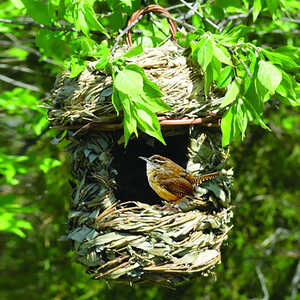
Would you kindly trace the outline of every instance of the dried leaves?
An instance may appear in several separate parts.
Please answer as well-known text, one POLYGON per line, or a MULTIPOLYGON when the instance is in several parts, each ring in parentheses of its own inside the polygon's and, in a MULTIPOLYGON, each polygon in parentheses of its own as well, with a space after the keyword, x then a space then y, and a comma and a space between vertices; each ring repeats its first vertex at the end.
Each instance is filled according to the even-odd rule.
MULTIPOLYGON (((86 266, 95 279, 103 278, 110 280, 137 282, 154 281, 163 285, 173 285, 187 280, 199 272, 203 274, 209 273, 216 264, 220 263, 221 257, 220 249, 231 228, 230 222, 232 217, 229 188, 231 179, 229 173, 224 170, 226 155, 220 145, 219 131, 204 134, 193 128, 190 133, 191 137, 189 151, 188 169, 197 173, 205 173, 214 170, 223 171, 223 176, 202 184, 196 190, 194 199, 188 199, 180 203, 180 208, 165 208, 136 201, 123 202, 122 199, 115 201, 114 192, 117 187, 114 180, 117 170, 112 168, 112 149, 116 143, 117 137, 105 134, 72 141, 68 149, 72 155, 71 167, 73 176, 76 183, 74 187, 72 209, 69 215, 70 230, 65 238, 73 241, 79 262, 86 266)), ((114 159, 123 159, 119 157, 114 159)))

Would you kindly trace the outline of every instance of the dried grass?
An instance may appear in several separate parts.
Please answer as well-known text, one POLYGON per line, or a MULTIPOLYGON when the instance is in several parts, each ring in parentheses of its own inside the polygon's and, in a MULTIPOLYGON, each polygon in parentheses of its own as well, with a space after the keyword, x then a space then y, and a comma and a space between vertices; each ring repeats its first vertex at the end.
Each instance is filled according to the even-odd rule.
MULTIPOLYGON (((130 58, 126 58, 127 63, 131 63, 136 64, 143 68, 148 78, 159 86, 163 94, 163 100, 172 107, 172 111, 158 114, 160 116, 170 117, 174 119, 179 119, 184 117, 195 118, 211 115, 217 115, 220 111, 220 104, 224 95, 224 90, 214 87, 211 89, 207 98, 204 96, 203 79, 203 75, 199 67, 191 62, 184 52, 184 49, 173 42, 169 41, 160 47, 144 49, 143 53, 137 56, 130 58)), ((112 79, 110 75, 100 72, 95 69, 95 63, 91 62, 85 70, 76 78, 69 78, 69 72, 63 73, 57 80, 50 100, 48 103, 49 115, 49 119, 54 125, 61 126, 66 126, 72 124, 84 124, 90 122, 95 122, 105 124, 120 122, 120 118, 117 118, 115 111, 111 102, 112 88, 112 79)), ((128 50, 127 45, 117 50, 116 55, 120 55, 128 50)))
MULTIPOLYGON (((122 135, 121 131, 90 133, 82 135, 74 135, 73 127, 82 126, 88 129, 89 122, 95 122, 102 128, 120 129, 121 118, 117 117, 111 102, 112 88, 112 77, 94 69, 95 63, 91 63, 77 78, 69 78, 69 72, 64 73, 57 79, 51 99, 48 103, 49 117, 52 125, 69 129, 68 138, 70 142, 67 149, 71 154, 71 171, 73 192, 71 210, 69 216, 69 228, 64 239, 72 241, 79 261, 95 279, 101 279, 133 282, 155 282, 162 285, 172 286, 185 281, 199 274, 208 275, 221 260, 221 245, 227 239, 232 215, 230 200, 231 170, 227 170, 226 164, 227 154, 220 144, 221 138, 219 130, 210 131, 191 126, 189 134, 190 143, 187 152, 187 170, 197 175, 219 170, 223 175, 195 188, 195 195, 181 202, 177 208, 162 209, 160 206, 143 203, 143 198, 126 201, 115 198, 119 183, 115 180, 118 172, 114 167, 113 160, 122 161, 122 157, 114 157, 112 153, 122 135)), ((212 88, 207 99, 203 92, 203 76, 199 68, 190 63, 182 48, 170 41, 160 47, 153 49, 145 49, 141 55, 127 59, 128 63, 134 63, 144 68, 149 79, 157 83, 164 95, 163 99, 174 109, 161 115, 175 119, 185 117, 193 118, 204 117, 220 113, 219 107, 224 91, 212 88)), ((182 129, 167 126, 169 135, 179 134, 182 129)), ((125 47, 117 51, 117 56, 126 51, 125 47)), ((145 141, 141 134, 141 142, 149 143, 149 138, 145 141)))

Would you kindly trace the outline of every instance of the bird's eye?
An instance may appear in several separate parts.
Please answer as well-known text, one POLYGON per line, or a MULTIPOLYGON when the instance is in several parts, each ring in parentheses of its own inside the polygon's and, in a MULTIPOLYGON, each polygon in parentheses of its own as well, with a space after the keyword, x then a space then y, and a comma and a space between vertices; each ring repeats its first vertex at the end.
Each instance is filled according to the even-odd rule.
POLYGON ((161 164, 163 161, 159 159, 154 159, 154 162, 158 164, 161 164))

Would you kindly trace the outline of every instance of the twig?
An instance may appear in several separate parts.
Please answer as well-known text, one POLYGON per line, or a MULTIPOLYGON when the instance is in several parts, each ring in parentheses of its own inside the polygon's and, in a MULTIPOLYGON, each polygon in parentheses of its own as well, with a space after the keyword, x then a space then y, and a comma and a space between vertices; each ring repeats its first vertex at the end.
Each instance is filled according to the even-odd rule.
POLYGON ((46 29, 54 31, 66 31, 77 32, 78 30, 74 29, 76 28, 68 27, 64 27, 50 26, 33 22, 34 21, 19 21, 7 19, 0 18, 0 22, 3 23, 14 25, 21 25, 25 26, 34 27, 42 29, 46 29))
POLYGON ((267 31, 268 30, 264 31, 260 31, 256 32, 256 34, 261 35, 269 34, 271 33, 287 35, 288 34, 293 34, 298 35, 300 34, 300 30, 296 29, 292 29, 287 32, 279 29, 273 29, 275 30, 267 31))
POLYGON ((27 89, 29 89, 35 92, 40 92, 40 89, 37 87, 20 81, 16 80, 13 79, 4 75, 0 74, 0 80, 1 80, 10 84, 21 87, 27 89))
MULTIPOLYGON (((44 56, 37 50, 33 48, 26 46, 25 46, 13 35, 9 33, 6 33, 5 36, 11 40, 13 43, 14 41, 14 45, 31 53, 39 57, 40 57, 44 56)), ((63 64, 60 63, 48 58, 43 58, 43 61, 60 67, 63 67, 63 64)))
MULTIPOLYGON (((239 20, 243 19, 248 18, 251 13, 252 13, 253 9, 254 8, 250 8, 247 14, 234 14, 229 16, 218 24, 220 28, 221 29, 222 29, 231 21, 235 20, 239 20)), ((241 24, 241 21, 240 22, 241 24)))
POLYGON ((281 20, 290 22, 300 24, 300 19, 293 19, 286 17, 282 17, 281 20))
POLYGON ((20 71, 26 73, 33 73, 35 72, 31 69, 23 66, 12 66, 8 64, 0 64, 0 70, 1 68, 4 69, 8 69, 16 71, 20 71))
POLYGON ((139 18, 138 18, 123 30, 120 33, 117 37, 111 51, 111 56, 113 56, 115 52, 117 47, 121 40, 123 36, 127 34, 129 30, 131 30, 132 27, 140 21, 143 16, 142 14, 139 18))
POLYGON ((262 299, 263 300, 268 300, 269 298, 269 294, 266 284, 264 276, 259 266, 256 266, 256 271, 261 285, 264 296, 262 299))
POLYGON ((220 30, 219 26, 214 23, 209 19, 200 14, 200 12, 189 3, 185 2, 187 1, 181 0, 179 1, 181 2, 186 5, 186 6, 192 10, 204 20, 219 31, 220 31, 220 30))
MULTIPOLYGON (((45 29, 53 31, 61 31, 76 32, 80 32, 82 31, 75 29, 77 28, 62 26, 52 26, 36 23, 33 21, 32 20, 28 21, 19 21, 8 19, 6 19, 0 18, 0 22, 12 25, 20 25, 24 26, 35 27, 41 29, 45 29)), ((90 32, 97 35, 104 36, 106 36, 104 34, 98 31, 95 31, 91 30, 90 32)))
POLYGON ((170 19, 171 19, 177 23, 180 24, 185 27, 191 30, 195 30, 197 28, 195 27, 194 26, 187 23, 178 18, 171 17, 170 19))
POLYGON ((185 7, 185 4, 176 4, 178 5, 174 5, 166 8, 168 11, 178 8, 185 7))

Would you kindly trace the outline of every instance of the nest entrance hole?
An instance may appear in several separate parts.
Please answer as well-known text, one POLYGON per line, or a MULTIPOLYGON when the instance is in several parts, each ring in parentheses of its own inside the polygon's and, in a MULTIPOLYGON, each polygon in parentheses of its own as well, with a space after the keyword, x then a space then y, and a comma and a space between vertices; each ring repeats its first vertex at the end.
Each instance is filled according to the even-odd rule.
POLYGON ((189 143, 189 136, 187 135, 180 135, 165 137, 166 146, 153 138, 145 140, 144 139, 134 140, 130 141, 128 145, 125 149, 122 147, 114 147, 113 152, 114 160, 112 166, 118 171, 118 175, 116 177, 117 186, 116 197, 123 202, 128 201, 137 201, 151 205, 163 203, 159 196, 152 190, 148 183, 146 172, 146 162, 138 158, 140 156, 149 157, 155 154, 158 154, 169 158, 184 168, 186 167, 187 159, 187 150, 189 143))

